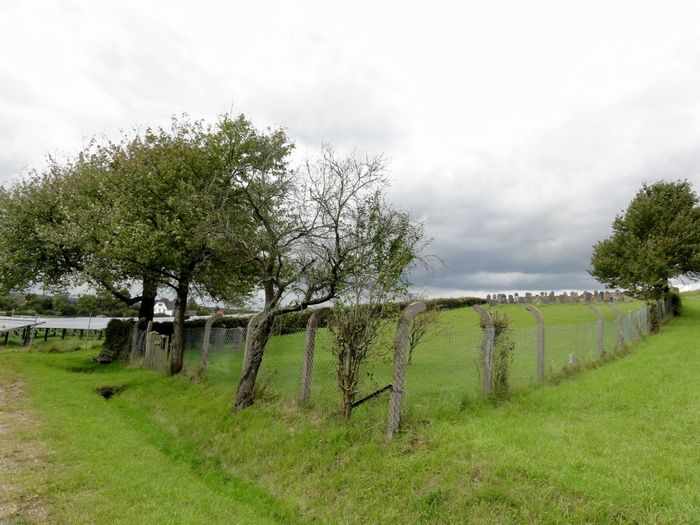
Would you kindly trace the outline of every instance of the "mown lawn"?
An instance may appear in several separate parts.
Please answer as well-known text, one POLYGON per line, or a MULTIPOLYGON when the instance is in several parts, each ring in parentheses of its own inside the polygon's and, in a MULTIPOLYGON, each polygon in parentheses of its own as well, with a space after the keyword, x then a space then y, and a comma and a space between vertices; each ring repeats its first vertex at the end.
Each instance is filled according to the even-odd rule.
POLYGON ((700 370, 700 298, 685 297, 685 315, 667 324, 660 335, 647 338, 623 358, 557 383, 522 388, 508 400, 494 404, 468 396, 454 410, 431 410, 430 404, 408 413, 405 431, 390 443, 384 440, 386 400, 359 407, 348 424, 331 412, 304 410, 267 392, 252 409, 234 415, 230 410, 233 384, 209 379, 167 378, 142 370, 113 365, 97 368, 88 361, 96 349, 68 353, 12 352, 0 354, 0 376, 23 378, 30 408, 41 421, 36 436, 53 452, 45 457, 45 468, 32 471, 27 489, 46 499, 51 520, 60 523, 450 523, 616 523, 695 523, 700 521, 700 449, 697 438, 700 423, 700 395, 697 385, 700 370), (94 389, 107 385, 125 388, 110 399, 103 399, 94 389))

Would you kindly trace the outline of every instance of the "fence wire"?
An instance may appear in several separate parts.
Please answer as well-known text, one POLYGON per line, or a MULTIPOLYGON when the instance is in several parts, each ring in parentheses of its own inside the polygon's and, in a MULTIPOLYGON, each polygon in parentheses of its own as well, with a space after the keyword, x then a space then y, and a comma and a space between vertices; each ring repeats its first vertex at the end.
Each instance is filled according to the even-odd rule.
MULTIPOLYGON (((477 314, 470 309, 442 313, 416 346, 407 350, 404 408, 414 416, 458 410, 465 402, 482 397, 482 331, 477 314)), ((257 380, 257 398, 293 403, 299 402, 306 332, 299 331, 272 336, 267 344, 257 380)), ((600 358, 597 321, 591 312, 589 322, 547 323, 548 312, 544 306, 545 332, 544 373, 550 379, 577 367, 584 366, 600 358)), ((316 331, 310 404, 313 409, 334 413, 340 412, 341 394, 337 384, 333 334, 324 325, 316 331)), ((206 379, 229 385, 233 390, 242 372, 245 341, 245 328, 211 328, 206 379)), ((516 391, 537 383, 537 333, 534 319, 520 317, 505 334, 513 350, 506 380, 510 391, 516 391)), ((396 327, 395 320, 388 323, 377 351, 361 366, 356 401, 391 385, 393 378, 393 354, 392 345, 396 327)), ((649 313, 646 306, 623 312, 618 325, 615 314, 601 305, 605 318, 603 322, 603 345, 605 354, 618 351, 620 339, 626 345, 634 344, 648 334, 649 313)), ((192 373, 199 372, 204 327, 186 329, 185 371, 192 373)), ((385 410, 388 394, 381 394, 358 411, 374 405, 374 412, 385 410)), ((663 323, 671 314, 671 303, 659 302, 655 307, 663 323)), ((145 344, 145 332, 140 332, 137 352, 142 355, 145 344)), ((506 312, 516 312, 509 307, 506 312)))

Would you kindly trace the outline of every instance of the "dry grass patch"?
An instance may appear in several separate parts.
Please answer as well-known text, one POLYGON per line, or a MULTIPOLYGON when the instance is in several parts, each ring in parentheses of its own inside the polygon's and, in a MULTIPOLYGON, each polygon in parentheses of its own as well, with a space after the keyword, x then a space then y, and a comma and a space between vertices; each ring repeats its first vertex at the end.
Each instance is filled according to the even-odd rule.
POLYGON ((27 482, 29 472, 39 472, 45 468, 42 458, 46 452, 42 445, 31 437, 33 428, 38 424, 25 408, 23 383, 19 380, 0 377, 0 523, 45 523, 49 521, 44 497, 36 492, 27 482))

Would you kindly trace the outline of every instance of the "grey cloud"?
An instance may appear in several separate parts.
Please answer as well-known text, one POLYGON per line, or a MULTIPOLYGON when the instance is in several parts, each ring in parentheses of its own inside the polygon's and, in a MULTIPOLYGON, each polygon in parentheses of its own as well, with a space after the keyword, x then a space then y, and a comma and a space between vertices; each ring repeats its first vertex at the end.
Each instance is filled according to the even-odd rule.
POLYGON ((481 290, 501 291, 508 290, 591 289, 600 286, 587 274, 593 243, 609 235, 612 219, 625 208, 642 183, 660 180, 688 179, 700 191, 700 115, 697 110, 700 83, 686 82, 682 91, 672 90, 667 96, 663 79, 640 87, 631 100, 624 98, 589 113, 574 115, 546 133, 532 138, 518 150, 499 158, 494 156, 476 163, 466 162, 416 177, 414 183, 401 185, 393 191, 397 200, 425 220, 427 233, 435 239, 429 250, 442 257, 447 267, 436 275, 420 271, 415 273, 415 281, 436 291, 481 290))

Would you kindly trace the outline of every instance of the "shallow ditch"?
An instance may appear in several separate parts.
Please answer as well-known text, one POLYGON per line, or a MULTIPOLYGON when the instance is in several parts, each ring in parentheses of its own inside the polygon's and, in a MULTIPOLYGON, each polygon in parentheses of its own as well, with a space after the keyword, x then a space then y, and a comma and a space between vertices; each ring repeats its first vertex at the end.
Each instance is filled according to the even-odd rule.
POLYGON ((109 399, 128 388, 128 385, 117 385, 115 386, 101 386, 96 388, 95 392, 100 395, 105 399, 109 399))

